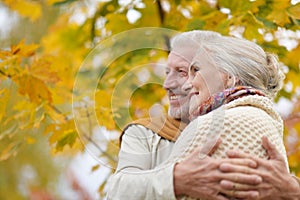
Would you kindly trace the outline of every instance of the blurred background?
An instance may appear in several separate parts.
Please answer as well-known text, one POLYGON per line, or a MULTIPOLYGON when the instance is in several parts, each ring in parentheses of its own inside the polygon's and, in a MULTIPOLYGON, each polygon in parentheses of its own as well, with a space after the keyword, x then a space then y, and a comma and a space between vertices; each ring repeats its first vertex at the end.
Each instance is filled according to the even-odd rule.
POLYGON ((285 84, 276 99, 276 109, 280 112, 285 124, 284 140, 288 155, 291 173, 300 176, 300 11, 300 0, 201 0, 195 1, 179 0, 6 0, 0 0, 0 199, 11 199, 53 200, 60 199, 85 200, 104 199, 106 181, 116 166, 118 147, 118 138, 122 126, 134 119, 166 112, 168 101, 161 86, 164 75, 164 67, 168 52, 168 39, 178 32, 194 30, 213 30, 225 35, 232 35, 255 41, 267 51, 277 54, 283 65, 283 69, 286 75, 285 84), (142 40, 146 35, 151 35, 150 46, 142 40), (130 46, 137 42, 142 45, 137 49, 130 46), (146 28, 144 27, 155 27, 161 29, 146 28))

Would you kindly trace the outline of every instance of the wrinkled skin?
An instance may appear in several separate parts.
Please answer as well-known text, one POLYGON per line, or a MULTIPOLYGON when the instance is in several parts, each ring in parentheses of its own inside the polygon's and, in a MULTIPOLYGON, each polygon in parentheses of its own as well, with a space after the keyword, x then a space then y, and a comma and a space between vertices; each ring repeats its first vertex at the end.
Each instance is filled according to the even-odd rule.
MULTIPOLYGON (((218 146, 221 142, 219 141, 215 143, 214 148, 210 151, 208 155, 204 156, 200 153, 207 152, 206 146, 208 149, 212 146, 209 144, 196 150, 182 162, 176 164, 174 170, 174 187, 176 196, 185 195, 196 198, 203 198, 209 200, 223 200, 230 199, 224 195, 223 191, 228 191, 223 189, 220 183, 223 180, 231 180, 237 176, 242 182, 250 187, 251 186, 256 185, 262 182, 261 176, 248 174, 238 173, 222 173, 219 169, 222 163, 227 163, 236 166, 248 168, 253 168, 257 167, 257 163, 251 159, 246 158, 214 159, 210 157, 210 156, 218 146), (202 155, 200 158, 199 155, 202 155)), ((245 194, 249 197, 256 197, 258 192, 254 191, 246 191, 245 194)))
POLYGON ((267 151, 270 158, 269 160, 260 159, 241 152, 235 151, 231 151, 227 153, 230 158, 240 159, 249 158, 257 163, 257 168, 250 168, 242 166, 235 165, 225 162, 221 164, 219 168, 222 172, 231 173, 241 173, 257 175, 261 177, 263 181, 259 184, 255 185, 251 185, 243 184, 240 178, 234 176, 233 179, 222 180, 221 185, 223 192, 229 195, 233 193, 237 197, 245 199, 257 199, 249 197, 245 194, 245 191, 257 191, 258 199, 262 200, 300 200, 300 188, 299 184, 296 180, 296 178, 291 176, 286 168, 285 164, 284 159, 276 149, 276 148, 265 136, 262 141, 264 147, 267 151))

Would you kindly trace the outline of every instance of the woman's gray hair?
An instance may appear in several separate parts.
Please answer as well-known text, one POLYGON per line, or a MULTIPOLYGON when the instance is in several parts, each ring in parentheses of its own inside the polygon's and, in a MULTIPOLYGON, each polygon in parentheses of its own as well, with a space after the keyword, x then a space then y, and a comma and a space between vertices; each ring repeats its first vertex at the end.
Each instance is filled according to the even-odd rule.
POLYGON ((282 88, 283 80, 285 77, 280 64, 277 58, 274 54, 266 53, 260 46, 253 42, 243 39, 227 36, 223 36, 221 37, 217 37, 213 40, 207 41, 202 41, 202 46, 208 53, 214 62, 217 68, 222 71, 229 74, 232 77, 238 80, 235 85, 241 85, 250 86, 260 90, 266 94, 271 99, 275 97, 278 91, 282 88))

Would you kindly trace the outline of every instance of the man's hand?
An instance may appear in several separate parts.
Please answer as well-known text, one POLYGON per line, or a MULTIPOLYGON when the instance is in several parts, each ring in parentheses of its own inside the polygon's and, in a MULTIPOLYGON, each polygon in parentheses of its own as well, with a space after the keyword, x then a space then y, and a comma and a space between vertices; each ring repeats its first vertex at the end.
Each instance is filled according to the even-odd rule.
POLYGON ((266 137, 262 137, 262 142, 264 147, 267 151, 270 158, 269 160, 259 159, 261 158, 256 158, 247 154, 236 151, 232 151, 228 152, 228 156, 235 159, 239 158, 243 159, 247 158, 252 159, 257 162, 258 166, 256 169, 250 168, 246 166, 233 165, 229 163, 224 163, 220 165, 220 170, 229 174, 232 174, 231 178, 225 179, 221 181, 221 187, 225 190, 221 190, 228 195, 234 194, 234 195, 244 199, 276 200, 300 200, 300 188, 299 184, 294 177, 291 176, 286 168, 286 165, 283 156, 277 151, 275 146, 269 142, 269 141, 266 137), (234 174, 241 174, 239 173, 246 174, 258 175, 262 178, 263 182, 257 185, 252 185, 244 184, 238 180, 234 178, 234 174), (259 194, 258 198, 254 198, 247 196, 246 191, 257 191, 259 194))
MULTIPOLYGON (((258 165, 252 160, 247 158, 243 159, 214 159, 210 157, 220 143, 219 140, 212 145, 208 144, 210 150, 208 150, 207 146, 196 150, 191 155, 181 162, 176 164, 174 170, 174 190, 176 196, 185 195, 196 198, 203 198, 209 200, 229 200, 222 192, 223 188, 222 190, 220 183, 221 180, 228 178, 228 173, 222 173, 219 169, 220 165, 225 162, 240 166, 256 167, 258 165)), ((243 183, 252 184, 257 184, 262 181, 258 175, 239 174, 238 177, 243 183)), ((253 196, 257 195, 257 192, 250 191, 245 193, 249 196, 253 196)))

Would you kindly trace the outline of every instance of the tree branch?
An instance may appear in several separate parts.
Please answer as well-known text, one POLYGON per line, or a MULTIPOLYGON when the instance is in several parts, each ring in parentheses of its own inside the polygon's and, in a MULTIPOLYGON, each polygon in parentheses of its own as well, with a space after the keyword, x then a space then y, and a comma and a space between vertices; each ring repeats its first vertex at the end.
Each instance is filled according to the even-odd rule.
POLYGON ((158 11, 159 15, 159 19, 160 19, 161 26, 164 25, 165 14, 161 4, 161 1, 160 0, 156 0, 157 4, 158 11))
POLYGON ((2 74, 2 75, 7 77, 10 78, 11 78, 11 75, 5 73, 4 71, 0 70, 0 74, 2 74))

